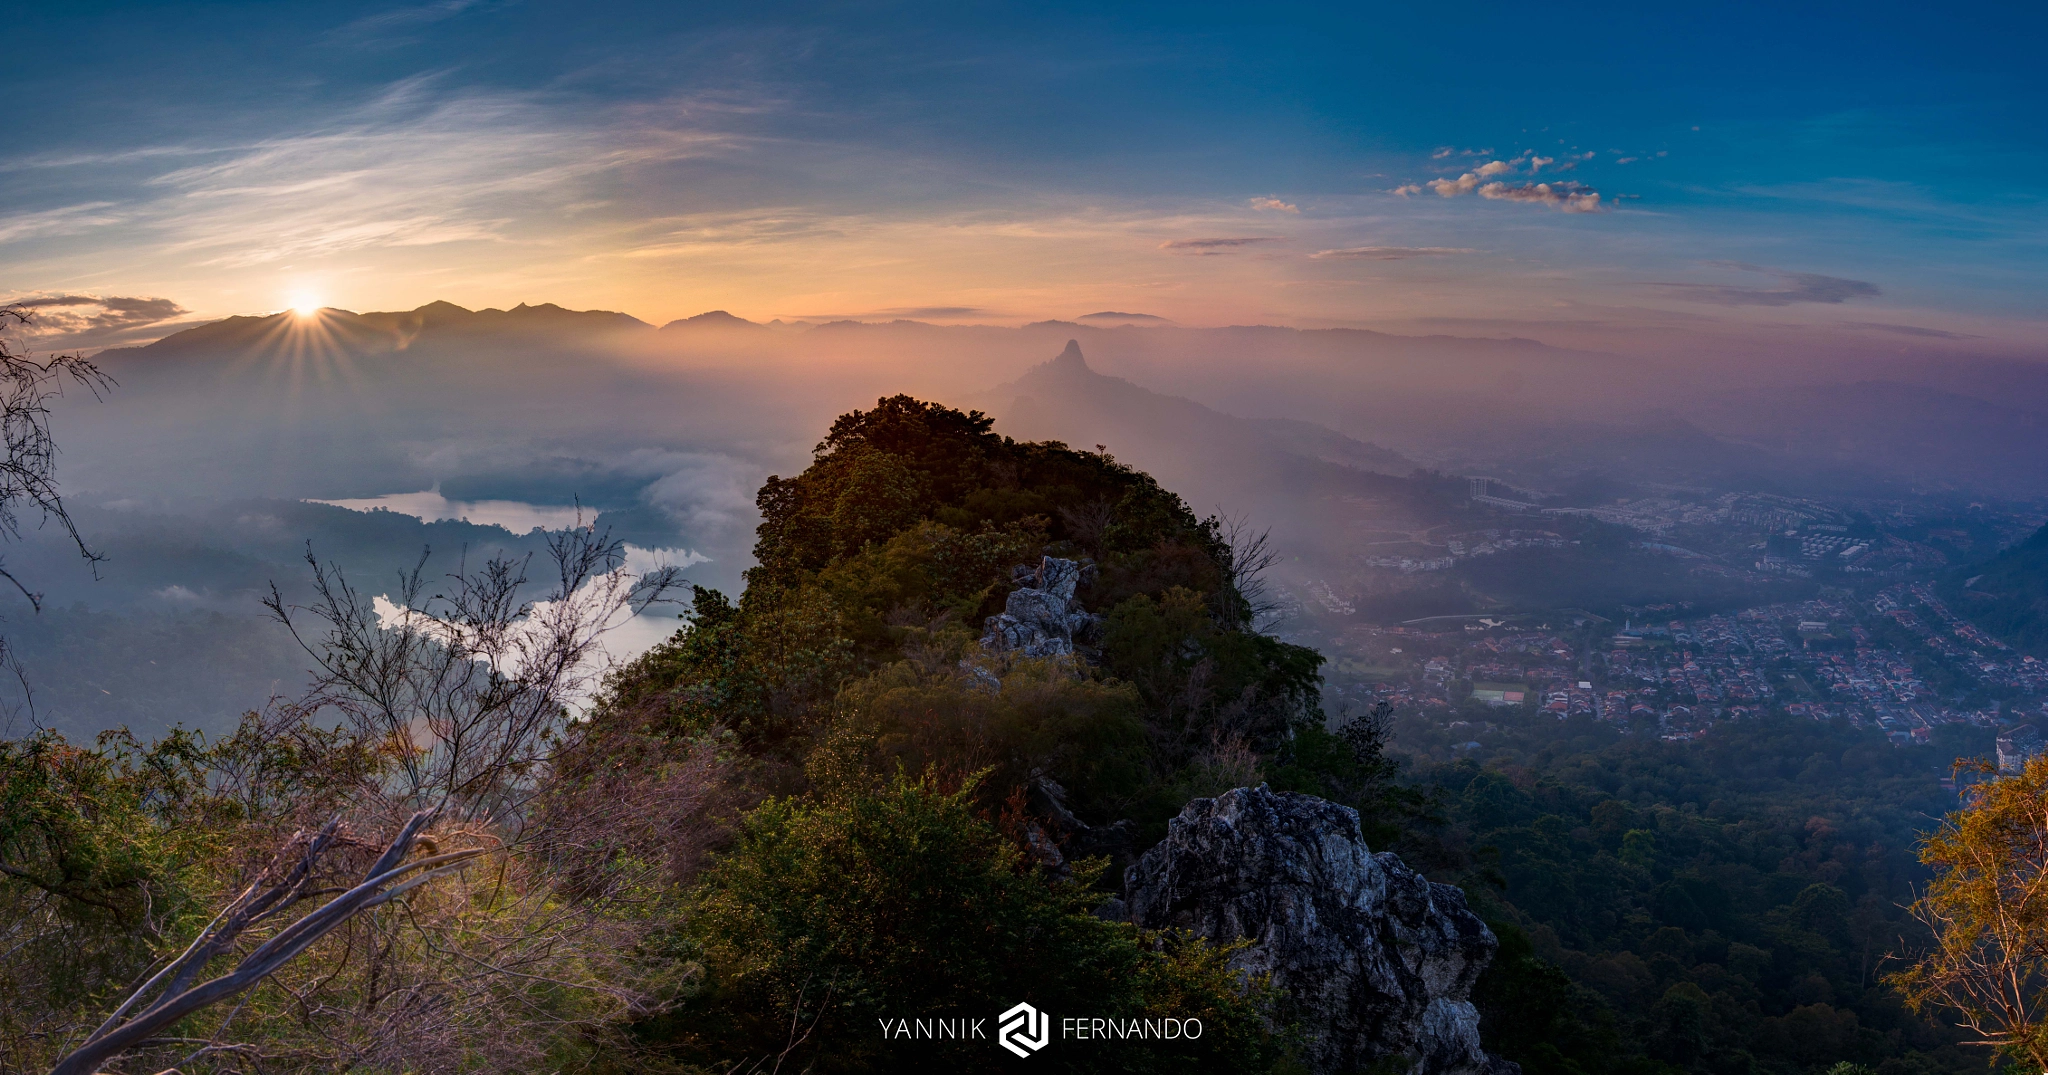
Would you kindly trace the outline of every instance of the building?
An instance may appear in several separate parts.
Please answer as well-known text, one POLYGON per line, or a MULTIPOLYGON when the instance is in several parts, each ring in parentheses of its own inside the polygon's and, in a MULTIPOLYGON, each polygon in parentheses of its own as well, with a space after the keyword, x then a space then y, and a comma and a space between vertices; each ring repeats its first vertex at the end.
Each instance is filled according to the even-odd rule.
POLYGON ((1482 683, 1474 683, 1471 699, 1495 706, 1522 704, 1528 697, 1528 687, 1522 684, 1482 683))
POLYGON ((2043 753, 2044 743, 2039 731, 2032 725, 2019 725, 1999 736, 1996 741, 1997 760, 2000 774, 2010 775, 2019 773, 2029 760, 2043 753))

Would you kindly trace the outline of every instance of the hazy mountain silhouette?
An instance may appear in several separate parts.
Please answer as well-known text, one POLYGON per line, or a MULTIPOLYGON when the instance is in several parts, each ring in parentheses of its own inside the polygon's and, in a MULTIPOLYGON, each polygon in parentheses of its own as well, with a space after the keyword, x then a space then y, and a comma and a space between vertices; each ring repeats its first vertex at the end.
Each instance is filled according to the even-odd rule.
POLYGON ((607 428, 661 420, 681 379, 729 405, 693 413, 691 421, 786 428, 899 391, 947 401, 987 398, 991 382, 1010 394, 995 412, 1080 443, 1146 441, 1147 467, 1165 476, 1195 458, 1237 468, 1236 448, 1385 473, 1405 473, 1417 458, 1439 469, 1498 474, 1549 489, 1598 475, 1626 482, 1892 495, 1917 488, 2027 496, 2048 494, 2048 463, 2036 448, 2048 426, 2048 370, 2008 360, 1954 359, 1935 366, 1907 355, 1847 364, 1839 355, 1765 362, 1737 354, 1715 364, 1557 348, 1534 340, 1255 326, 1200 328, 1041 322, 1017 328, 847 321, 802 326, 762 325, 717 309, 655 328, 625 314, 536 305, 474 311, 437 301, 410 311, 230 318, 100 357, 126 384, 156 390, 172 372, 214 368, 231 394, 250 378, 312 377, 329 361, 362 397, 390 396, 370 409, 417 416, 423 400, 445 411, 449 395, 474 390, 531 413, 536 401, 602 403, 607 428), (1101 368, 1172 394, 1167 404, 1130 384, 1090 383, 1089 393, 1059 386, 1060 363, 1028 373, 1049 347, 1074 339, 1101 368), (1064 412, 1041 414, 1014 399, 1048 394, 1064 412), (1227 429, 1191 405, 1240 419, 1227 429), (236 360, 275 360, 269 367, 234 365, 236 360))
POLYGON ((1123 378, 1105 375, 1090 368, 1077 341, 1069 339, 1063 352, 1012 382, 987 391, 983 396, 1000 429, 1014 436, 1060 440, 1082 447, 1100 443, 1157 476, 1170 469, 1196 477, 1251 466, 1259 472, 1246 478, 1262 485, 1289 470, 1319 463, 1400 476, 1415 469, 1414 462, 1393 451, 1309 422, 1287 419, 1250 420, 1230 415, 1193 401, 1152 391, 1123 378))
POLYGON ((1416 502, 1415 488, 1403 477, 1416 466, 1398 453, 1304 421, 1243 419, 1091 369, 1077 341, 1069 340, 1064 351, 1015 380, 980 395, 976 404, 995 416, 997 430, 1020 438, 1057 440, 1085 449, 1101 446, 1119 459, 1154 475, 1198 512, 1244 517, 1261 528, 1271 527, 1282 546, 1297 552, 1338 553, 1347 534, 1361 525, 1409 526, 1429 510, 1416 502))
POLYGON ((759 334, 771 331, 767 326, 738 317, 723 310, 713 310, 690 317, 671 321, 660 327, 663 334, 714 332, 732 332, 750 334, 759 334))

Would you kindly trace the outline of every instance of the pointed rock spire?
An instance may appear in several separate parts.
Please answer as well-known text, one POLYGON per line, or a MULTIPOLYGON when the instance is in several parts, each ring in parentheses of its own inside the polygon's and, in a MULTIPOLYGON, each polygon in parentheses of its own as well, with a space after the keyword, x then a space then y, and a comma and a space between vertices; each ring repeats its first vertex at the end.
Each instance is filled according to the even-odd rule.
POLYGON ((1088 372, 1089 368, 1076 339, 1070 339, 1062 353, 1053 360, 1051 364, 1054 369, 1088 372))

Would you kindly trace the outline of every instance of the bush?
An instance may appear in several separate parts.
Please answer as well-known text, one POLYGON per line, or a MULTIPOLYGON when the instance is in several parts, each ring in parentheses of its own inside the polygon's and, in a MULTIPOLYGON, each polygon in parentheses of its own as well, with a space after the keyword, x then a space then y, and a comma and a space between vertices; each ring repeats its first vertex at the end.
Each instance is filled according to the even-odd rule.
POLYGON ((1001 1056, 993 1039, 996 1015, 1023 1000, 1059 1019, 1068 1016, 1200 1018, 1205 1032, 1193 1042, 1065 1042, 1057 1039, 1042 1057, 1069 1070, 1261 1071, 1279 1059, 1279 1044, 1260 1018, 1270 993, 1264 980, 1245 980, 1227 965, 1230 953, 1188 936, 1150 934, 1091 914, 1105 897, 1087 884, 1103 865, 1085 862, 1072 882, 1049 881, 973 807, 973 780, 946 791, 929 774, 820 805, 772 799, 749 815, 735 844, 707 870, 689 927, 707 971, 705 990, 692 1004, 642 1028, 648 1039, 667 1042, 684 1062, 743 1065, 765 1057, 815 1072, 985 1066, 1001 1056), (986 1019, 986 1039, 885 1041, 881 1020, 986 1019))

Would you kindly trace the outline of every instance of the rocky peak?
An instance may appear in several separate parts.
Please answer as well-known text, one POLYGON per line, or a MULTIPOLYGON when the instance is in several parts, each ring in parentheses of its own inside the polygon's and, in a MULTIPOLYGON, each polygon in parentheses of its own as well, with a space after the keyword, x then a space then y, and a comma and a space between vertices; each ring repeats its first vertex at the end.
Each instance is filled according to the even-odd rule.
POLYGON ((1061 372, 1082 373, 1092 372, 1086 362, 1077 340, 1069 339, 1064 350, 1047 364, 1050 369, 1061 372))
POLYGON ((1004 612, 987 618, 981 644, 990 651, 1033 657, 1073 656, 1075 636, 1093 625, 1098 619, 1084 610, 1074 595, 1086 566, 1082 562, 1046 556, 1035 569, 1020 568, 1018 581, 1024 584, 1009 594, 1004 612))
POLYGON ((1270 974, 1289 999, 1281 1018, 1297 1023, 1307 1036, 1304 1059, 1314 1072, 1352 1072, 1400 1063, 1412 1075, 1519 1075, 1520 1067, 1483 1052, 1470 991, 1499 945, 1456 887, 1429 882, 1390 853, 1373 854, 1363 840, 1356 811, 1312 796, 1273 792, 1262 785, 1191 801, 1170 824, 1167 837, 1125 872, 1125 907, 1131 920, 1149 929, 1185 928, 1218 943, 1246 937, 1253 943, 1234 960, 1245 971, 1270 974))

